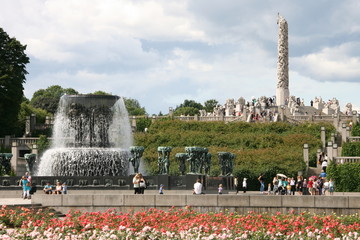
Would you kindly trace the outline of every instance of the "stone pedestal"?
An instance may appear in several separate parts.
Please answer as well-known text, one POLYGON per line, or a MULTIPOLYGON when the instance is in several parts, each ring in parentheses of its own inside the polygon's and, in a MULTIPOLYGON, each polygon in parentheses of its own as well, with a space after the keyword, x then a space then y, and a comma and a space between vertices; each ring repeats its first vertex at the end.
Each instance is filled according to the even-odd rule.
POLYGON ((306 174, 307 176, 309 165, 309 148, 308 144, 304 144, 303 151, 304 163, 305 161, 306 167, 306 174))
POLYGON ((158 175, 157 177, 158 189, 161 183, 162 184, 165 186, 165 189, 170 190, 171 190, 170 178, 169 175, 158 175))
POLYGON ((333 160, 333 142, 328 142, 327 147, 327 155, 329 159, 329 160, 333 160))
POLYGON ((321 127, 321 136, 322 148, 325 149, 326 145, 326 136, 325 127, 321 127))
POLYGON ((285 103, 289 98, 289 89, 285 88, 277 88, 276 91, 276 105, 278 106, 285 105, 285 103))

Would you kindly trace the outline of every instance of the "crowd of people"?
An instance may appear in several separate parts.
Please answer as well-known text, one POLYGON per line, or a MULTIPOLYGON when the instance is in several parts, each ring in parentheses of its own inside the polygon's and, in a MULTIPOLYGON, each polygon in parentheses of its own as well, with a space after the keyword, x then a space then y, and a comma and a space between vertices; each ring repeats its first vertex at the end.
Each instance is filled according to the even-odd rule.
POLYGON ((55 187, 52 186, 50 182, 46 182, 48 183, 44 186, 43 190, 45 194, 67 194, 67 186, 66 182, 62 183, 59 181, 57 181, 55 187))

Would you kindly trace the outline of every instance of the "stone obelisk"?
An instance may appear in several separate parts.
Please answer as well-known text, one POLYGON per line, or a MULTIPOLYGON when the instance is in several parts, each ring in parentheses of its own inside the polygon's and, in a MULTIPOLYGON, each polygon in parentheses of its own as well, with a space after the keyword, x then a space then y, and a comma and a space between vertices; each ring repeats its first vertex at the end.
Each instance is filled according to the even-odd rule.
POLYGON ((289 68, 288 39, 288 25, 286 20, 282 16, 278 15, 278 21, 277 19, 278 29, 278 51, 277 72, 277 76, 276 103, 277 106, 285 105, 286 100, 288 100, 289 96, 289 68))

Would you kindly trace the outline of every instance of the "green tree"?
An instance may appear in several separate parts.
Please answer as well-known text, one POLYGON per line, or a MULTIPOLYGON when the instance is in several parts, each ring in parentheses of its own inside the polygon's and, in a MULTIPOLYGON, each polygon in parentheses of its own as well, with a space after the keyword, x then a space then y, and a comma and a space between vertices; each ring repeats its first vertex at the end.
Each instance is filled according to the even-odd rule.
POLYGON ((129 115, 132 116, 137 116, 146 115, 146 112, 144 107, 141 107, 138 101, 138 100, 130 98, 124 98, 125 105, 127 109, 129 115))
POLYGON ((174 111, 174 115, 177 116, 184 115, 186 116, 190 115, 188 116, 193 116, 197 114, 199 114, 199 109, 194 107, 179 107, 174 111))
POLYGON ((200 103, 198 103, 193 100, 187 100, 187 99, 183 102, 185 103, 180 104, 180 106, 176 108, 188 107, 192 107, 197 109, 200 110, 204 108, 202 104, 200 103))
POLYGON ((17 135, 21 135, 24 134, 25 131, 26 117, 30 116, 31 114, 35 114, 36 116, 36 122, 39 123, 44 123, 45 121, 46 116, 50 115, 49 113, 44 110, 40 108, 36 108, 29 104, 29 102, 26 98, 21 104, 21 107, 19 112, 18 117, 17 135))
POLYGON ((92 95, 112 95, 112 94, 104 92, 104 91, 99 90, 97 91, 93 92, 95 93, 89 93, 92 95))
POLYGON ((56 112, 58 105, 60 99, 62 95, 66 94, 70 95, 74 95, 79 94, 77 91, 71 88, 62 88, 62 87, 58 85, 54 85, 52 86, 51 86, 46 89, 41 89, 35 92, 30 102, 32 106, 43 109, 50 113, 54 114, 56 112))
POLYGON ((207 113, 208 112, 213 112, 213 109, 217 106, 218 102, 218 101, 214 99, 211 99, 204 102, 204 107, 207 113))
POLYGON ((26 45, 23 45, 14 38, 10 38, 6 32, 0 27, 0 117, 0 136, 8 134, 13 134, 17 123, 17 119, 23 97, 23 85, 26 80, 25 76, 27 73, 26 68, 26 64, 29 63, 29 59, 25 53, 26 45))

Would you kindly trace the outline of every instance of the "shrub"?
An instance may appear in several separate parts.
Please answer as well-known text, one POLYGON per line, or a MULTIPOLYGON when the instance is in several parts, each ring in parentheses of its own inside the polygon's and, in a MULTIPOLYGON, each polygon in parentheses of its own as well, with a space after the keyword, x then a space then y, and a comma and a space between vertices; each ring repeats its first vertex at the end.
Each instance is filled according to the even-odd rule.
POLYGON ((360 142, 347 142, 343 144, 342 149, 342 156, 360 156, 360 142))

